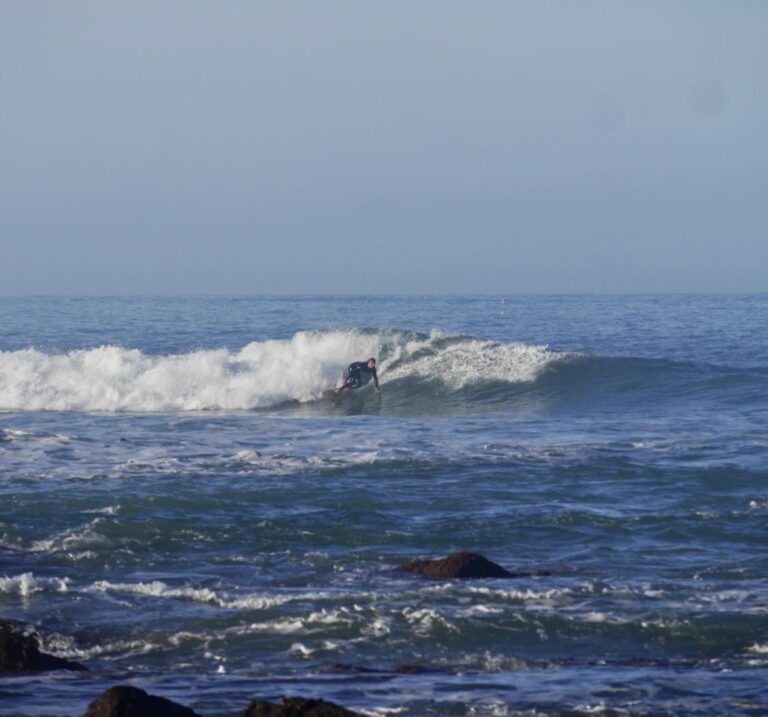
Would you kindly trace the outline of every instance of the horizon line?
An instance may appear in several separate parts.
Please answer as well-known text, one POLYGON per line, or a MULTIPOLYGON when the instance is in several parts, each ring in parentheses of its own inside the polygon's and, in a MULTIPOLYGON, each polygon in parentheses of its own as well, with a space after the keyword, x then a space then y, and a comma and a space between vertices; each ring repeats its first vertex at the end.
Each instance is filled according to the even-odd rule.
POLYGON ((312 292, 302 293, 271 292, 257 293, 198 292, 182 293, 122 293, 108 294, 98 293, 6 294, 0 293, 0 299, 65 299, 70 298, 87 299, 160 299, 197 298, 338 298, 361 297, 390 298, 436 298, 441 297, 464 298, 518 297, 535 296, 594 296, 619 297, 682 296, 749 296, 768 294, 768 289, 757 291, 731 290, 709 291, 636 291, 630 292, 588 291, 549 292, 541 291, 519 292, 468 292, 464 293, 442 292, 351 292, 325 293, 312 292))

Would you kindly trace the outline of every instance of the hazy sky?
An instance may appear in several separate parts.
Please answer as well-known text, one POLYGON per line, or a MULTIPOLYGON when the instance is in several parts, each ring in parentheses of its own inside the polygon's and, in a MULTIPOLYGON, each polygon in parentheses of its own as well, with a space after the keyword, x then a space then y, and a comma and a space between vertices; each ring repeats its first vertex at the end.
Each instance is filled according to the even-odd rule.
POLYGON ((344 0, 74 1, 0 0, 0 294, 373 293, 768 291, 768 1, 644 1, 344 0))

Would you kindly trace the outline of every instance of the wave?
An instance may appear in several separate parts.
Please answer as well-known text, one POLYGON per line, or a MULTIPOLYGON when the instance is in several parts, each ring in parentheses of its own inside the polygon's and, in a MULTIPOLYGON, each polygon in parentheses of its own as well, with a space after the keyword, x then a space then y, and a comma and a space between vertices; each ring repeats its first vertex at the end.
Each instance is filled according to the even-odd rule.
MULTIPOLYGON (((379 374, 386 399, 381 410, 390 414, 470 412, 506 408, 519 410, 582 409, 599 405, 629 410, 636 405, 705 396, 740 402, 755 390, 762 395, 765 373, 639 357, 610 357, 551 350, 547 346, 485 340, 472 337, 402 331, 349 330, 339 331, 298 332, 290 339, 251 342, 240 350, 210 349, 170 355, 150 355, 139 350, 111 345, 50 355, 34 349, 0 352, 0 411, 33 411, 172 412, 177 411, 274 409, 303 412, 332 411, 330 404, 320 401, 323 390, 337 384, 348 363, 375 355, 379 361, 379 374)), ((350 404, 353 412, 359 410, 367 392, 361 390, 350 404)))
POLYGON ((173 355, 147 355, 136 349, 111 346, 71 351, 63 354, 47 354, 34 349, 0 352, 0 411, 72 411, 141 412, 263 409, 287 403, 306 403, 320 399, 323 390, 335 385, 349 362, 378 356, 381 385, 413 378, 425 380, 437 379, 447 388, 454 391, 479 381, 530 382, 558 355, 543 347, 444 336, 437 332, 419 334, 409 331, 354 331, 299 332, 289 339, 253 342, 238 351, 211 349, 173 355))

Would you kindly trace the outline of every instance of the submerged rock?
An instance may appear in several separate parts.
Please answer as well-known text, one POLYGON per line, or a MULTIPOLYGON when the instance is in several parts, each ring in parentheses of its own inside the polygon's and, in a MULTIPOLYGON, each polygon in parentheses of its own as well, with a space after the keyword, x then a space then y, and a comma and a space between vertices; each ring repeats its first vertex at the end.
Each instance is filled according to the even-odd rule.
POLYGON ((550 574, 541 570, 534 573, 512 573, 501 566, 489 560, 480 554, 471 552, 455 552, 441 559, 417 559, 398 567, 397 570, 436 579, 508 578, 513 577, 529 577, 533 575, 547 575, 550 574))
POLYGON ((28 633, 20 623, 2 620, 0 624, 0 674, 7 674, 21 672, 32 672, 56 670, 62 669, 76 671, 87 671, 86 667, 78 663, 44 653, 40 651, 38 637, 33 633, 28 633))
POLYGON ((343 663, 333 663, 325 667, 325 671, 335 673, 369 674, 378 675, 388 675, 394 672, 396 674, 423 674, 437 672, 441 670, 414 664, 400 664, 396 665, 391 668, 373 668, 343 663))
POLYGON ((359 713, 353 712, 333 703, 318 699, 306 699, 298 697, 284 697, 281 704, 277 704, 264 701, 252 701, 244 711, 240 713, 237 717, 360 717, 359 713))
POLYGON ((396 665, 393 670, 395 674, 409 674, 414 675, 423 674, 436 671, 420 665, 406 664, 399 665, 396 665))
POLYGON ((331 663, 324 668, 326 672, 337 673, 349 673, 372 674, 378 674, 382 672, 381 670, 364 666, 356 665, 345 663, 331 663))
POLYGON ((165 698, 150 695, 142 689, 130 686, 115 686, 107 690, 88 706, 85 717, 199 717, 193 710, 165 698))

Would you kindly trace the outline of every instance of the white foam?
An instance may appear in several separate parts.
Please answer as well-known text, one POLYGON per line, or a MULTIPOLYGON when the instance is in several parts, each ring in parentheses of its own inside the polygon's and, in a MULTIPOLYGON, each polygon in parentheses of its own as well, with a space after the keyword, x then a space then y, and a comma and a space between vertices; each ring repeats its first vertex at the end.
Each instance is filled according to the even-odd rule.
POLYGON ((472 339, 458 340, 438 349, 434 344, 443 337, 434 332, 426 342, 409 342, 401 349, 400 356, 407 359, 413 356, 413 360, 407 360, 396 367, 386 376, 390 380, 413 375, 425 378, 437 378, 455 390, 480 381, 499 381, 516 383, 533 381, 546 366, 563 355, 548 350, 547 346, 538 346, 519 343, 502 343, 472 339))
POLYGON ((479 586, 468 586, 465 591, 471 593, 482 595, 507 601, 519 601, 527 603, 539 604, 547 606, 551 606, 557 599, 561 599, 572 595, 573 591, 568 588, 557 589, 557 588, 542 590, 525 589, 521 590, 512 589, 490 588, 479 586))
POLYGON ((416 633, 424 635, 428 633, 435 627, 440 626, 453 631, 458 629, 436 610, 429 608, 416 609, 412 608, 406 608, 401 612, 408 622, 412 624, 416 633))
POLYGON ((301 657, 308 657, 315 651, 307 647, 301 643, 293 643, 290 647, 288 651, 291 654, 297 655, 301 657))
MULTIPOLYGON (((597 611, 590 611, 580 616, 579 618, 582 622, 593 623, 601 623, 618 622, 614 619, 605 613, 597 611)), ((617 621, 622 623, 623 621, 617 621)))
POLYGON ((457 612, 460 617, 468 617, 494 615, 498 615, 504 613, 503 609, 482 604, 472 605, 457 612))
MULTIPOLYGON (((561 356, 542 347, 467 339, 447 339, 436 332, 417 339, 407 332, 330 331, 326 332, 299 332, 290 339, 252 342, 240 350, 214 349, 165 356, 147 355, 136 349, 108 346, 53 355, 30 349, 0 353, 0 410, 61 410, 153 412, 220 409, 225 410, 245 410, 294 401, 304 402, 318 399, 325 388, 336 384, 343 370, 351 361, 378 356, 382 382, 413 376, 439 379, 453 389, 479 380, 532 381, 548 363, 561 356)), ((244 455, 243 460, 252 460, 258 456, 244 455)), ((16 434, 6 431, 6 437, 11 438, 16 434)))
MULTIPOLYGON (((227 598, 221 599, 217 604, 224 608, 233 609, 260 610, 266 609, 288 603, 294 600, 301 600, 302 596, 284 595, 275 595, 252 594, 231 599, 227 598)), ((317 597, 321 597, 320 593, 317 597)))
MULTIPOLYGON (((4 438, 9 441, 34 435, 31 433, 23 430, 11 429, 3 429, 4 438)), ((3 354, 0 352, 0 356, 3 354)))
POLYGON ((349 610, 345 608, 328 610, 324 608, 319 611, 313 612, 306 618, 306 622, 324 625, 332 625, 337 624, 348 625, 354 621, 350 618, 349 610))
POLYGON ((390 633, 391 632, 391 628, 389 624, 389 620, 382 618, 375 618, 372 623, 363 630, 364 633, 377 637, 381 637, 390 633))
POLYGON ((98 533, 96 529, 102 524, 104 519, 99 517, 82 526, 67 530, 47 539, 34 541, 30 547, 30 551, 37 552, 64 551, 71 551, 86 547, 105 545, 109 542, 106 537, 98 533))
POLYGON ((94 658, 122 659, 163 649, 163 646, 143 640, 120 640, 113 642, 101 642, 97 644, 88 646, 80 646, 71 636, 54 633, 41 636, 42 646, 45 651, 67 659, 86 660, 94 658))
POLYGON ((205 350, 184 354, 160 356, 145 355, 138 350, 109 346, 50 356, 33 349, 0 353, 0 409, 24 410, 163 411, 167 410, 246 409, 272 405, 289 400, 307 401, 319 397, 320 392, 337 381, 344 367, 353 360, 381 353, 381 336, 359 332, 298 333, 291 339, 250 343, 239 351, 205 350))
POLYGON ((110 505, 103 508, 97 508, 88 510, 84 510, 83 513, 88 514, 110 515, 114 515, 118 514, 121 506, 118 504, 114 505, 110 505))
POLYGON ((112 583, 105 580, 95 582, 93 586, 96 590, 105 592, 112 591, 157 597, 176 598, 184 598, 200 602, 216 604, 220 604, 221 600, 215 592, 205 588, 201 589, 188 587, 173 588, 161 581, 154 581, 147 583, 112 583))
POLYGON ((73 562, 77 562, 83 560, 93 560, 98 559, 99 555, 96 551, 86 550, 85 551, 67 552, 64 556, 69 560, 73 562))
POLYGON ((256 593, 234 597, 226 593, 219 593, 208 588, 180 587, 173 587, 160 580, 136 583, 118 583, 102 580, 94 583, 91 589, 102 592, 117 592, 141 595, 150 597, 179 599, 205 603, 225 609, 263 610, 297 601, 313 601, 338 597, 336 594, 319 592, 306 593, 262 594, 256 593))
POLYGON ((329 625, 350 625, 354 622, 343 607, 341 610, 322 610, 311 614, 305 617, 298 616, 282 618, 260 622, 251 623, 246 627, 238 630, 239 634, 255 632, 262 632, 284 634, 304 633, 317 630, 329 625))
POLYGON ((0 577, 0 594, 18 595, 23 598, 27 598, 34 593, 36 593, 51 589, 58 592, 68 592, 70 581, 68 578, 37 578, 30 571, 16 576, 8 576, 0 577))
POLYGON ((589 714, 602 714, 609 711, 611 714, 628 715, 631 713, 622 709, 617 709, 611 705, 607 705, 604 703, 599 703, 594 705, 586 704, 580 704, 576 706, 576 710, 589 714))

